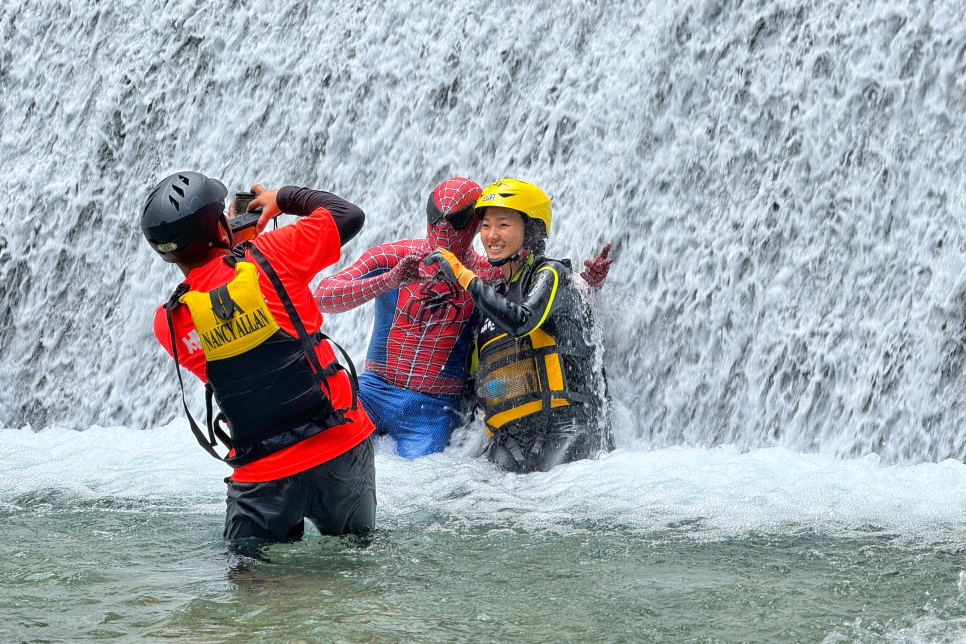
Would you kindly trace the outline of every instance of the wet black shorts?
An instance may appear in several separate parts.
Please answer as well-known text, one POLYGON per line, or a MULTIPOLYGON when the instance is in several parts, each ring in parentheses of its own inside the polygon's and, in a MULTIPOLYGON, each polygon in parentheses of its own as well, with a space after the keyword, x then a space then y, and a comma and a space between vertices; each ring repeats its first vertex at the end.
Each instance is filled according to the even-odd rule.
POLYGON ((305 517, 311 520, 321 534, 339 536, 348 534, 363 535, 374 530, 376 505, 374 456, 372 441, 369 437, 351 450, 331 460, 305 471, 273 481, 252 483, 238 482, 227 479, 227 509, 224 538, 230 540, 253 538, 272 540, 299 539, 303 534, 305 517))

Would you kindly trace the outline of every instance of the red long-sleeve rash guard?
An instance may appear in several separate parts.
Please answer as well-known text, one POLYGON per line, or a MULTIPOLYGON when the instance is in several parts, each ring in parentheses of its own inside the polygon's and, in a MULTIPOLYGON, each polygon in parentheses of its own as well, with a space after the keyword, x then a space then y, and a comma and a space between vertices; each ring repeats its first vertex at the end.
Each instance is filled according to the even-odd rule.
MULTIPOLYGON (((279 192, 278 202, 283 211, 300 214, 314 205, 327 202, 327 207, 318 207, 299 222, 260 234, 254 242, 277 272, 310 335, 322 326, 322 317, 307 284, 316 274, 339 259, 341 246, 359 231, 364 216, 358 208, 330 194, 287 187, 279 192), (335 218, 328 207, 339 212, 335 218)), ((308 469, 342 454, 361 442, 374 430, 371 422, 360 406, 346 415, 353 422, 332 428, 292 446, 234 470, 231 479, 241 482, 258 482, 274 480, 308 469)), ((179 306, 172 313, 180 364, 206 382, 205 358, 187 306, 179 306)), ((234 277, 236 271, 219 258, 191 271, 185 281, 192 290, 208 291, 228 282, 234 277)), ((269 309, 283 331, 296 338, 297 334, 270 280, 258 269, 260 287, 269 309)), ((351 384, 343 371, 329 379, 334 408, 347 408, 351 403, 351 384)), ((171 355, 170 335, 163 305, 156 312, 153 331, 160 342, 171 355)), ((335 358, 331 346, 325 342, 317 347, 320 363, 327 364, 335 358)))

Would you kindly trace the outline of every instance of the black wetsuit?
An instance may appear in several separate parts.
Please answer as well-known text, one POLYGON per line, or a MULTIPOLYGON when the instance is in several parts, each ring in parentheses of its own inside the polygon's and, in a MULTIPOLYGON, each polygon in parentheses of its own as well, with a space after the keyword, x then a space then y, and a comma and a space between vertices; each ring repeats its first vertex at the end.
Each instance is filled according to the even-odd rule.
POLYGON ((501 280, 491 287, 479 279, 472 280, 467 289, 484 318, 478 337, 481 370, 478 374, 477 389, 486 411, 488 429, 495 435, 487 453, 489 459, 508 470, 517 472, 546 471, 559 464, 585 458, 601 450, 614 449, 604 409, 606 384, 596 345, 591 336, 594 323, 591 311, 572 281, 569 263, 531 255, 521 270, 509 281, 501 280), (548 377, 538 371, 523 375, 529 364, 543 360, 547 352, 558 354, 563 382, 558 401, 545 397, 539 410, 502 423, 499 411, 513 402, 520 389, 514 390, 513 380, 530 382, 529 387, 548 377), (495 379, 486 374, 499 374, 498 370, 514 360, 514 352, 518 358, 529 353, 535 356, 510 366, 510 377, 495 379), (537 329, 551 337, 554 348, 533 349, 541 343, 537 329), (511 401, 499 407, 500 398, 511 401))

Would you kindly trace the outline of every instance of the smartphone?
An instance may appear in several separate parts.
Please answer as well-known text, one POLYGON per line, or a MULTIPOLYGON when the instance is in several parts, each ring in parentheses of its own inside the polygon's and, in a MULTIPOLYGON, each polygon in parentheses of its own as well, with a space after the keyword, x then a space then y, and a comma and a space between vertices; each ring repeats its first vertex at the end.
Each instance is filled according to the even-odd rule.
POLYGON ((262 213, 262 208, 258 208, 251 212, 247 212, 247 208, 249 204, 256 196, 253 192, 239 192, 235 194, 235 216, 229 221, 235 242, 249 240, 255 237, 255 226, 262 213))

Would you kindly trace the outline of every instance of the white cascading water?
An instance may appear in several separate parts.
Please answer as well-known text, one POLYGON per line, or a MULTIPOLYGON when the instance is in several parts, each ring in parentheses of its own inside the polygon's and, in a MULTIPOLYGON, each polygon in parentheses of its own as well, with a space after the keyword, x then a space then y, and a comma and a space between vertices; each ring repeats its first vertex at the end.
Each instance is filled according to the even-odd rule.
MULTIPOLYGON (((647 449, 683 445, 787 448, 836 456, 878 455, 906 464, 966 456, 966 333, 966 242, 962 161, 966 138, 966 7, 956 2, 775 0, 644 3, 541 2, 523 6, 461 0, 447 6, 413 2, 327 3, 190 0, 104 3, 37 0, 0 7, 0 142, 4 211, 0 219, 0 425, 85 429, 94 424, 156 429, 181 413, 172 365, 152 338, 151 315, 178 282, 177 270, 152 255, 137 226, 141 205, 153 184, 174 170, 197 170, 222 179, 231 189, 296 184, 332 191, 362 206, 369 216, 365 230, 344 251, 347 260, 379 242, 424 234, 424 203, 431 186, 449 175, 466 175, 484 184, 509 175, 539 183, 554 199, 555 226, 549 254, 582 261, 612 239, 616 261, 599 303, 621 447, 647 449)), ((368 308, 326 318, 327 331, 361 361, 373 312, 368 308)))

